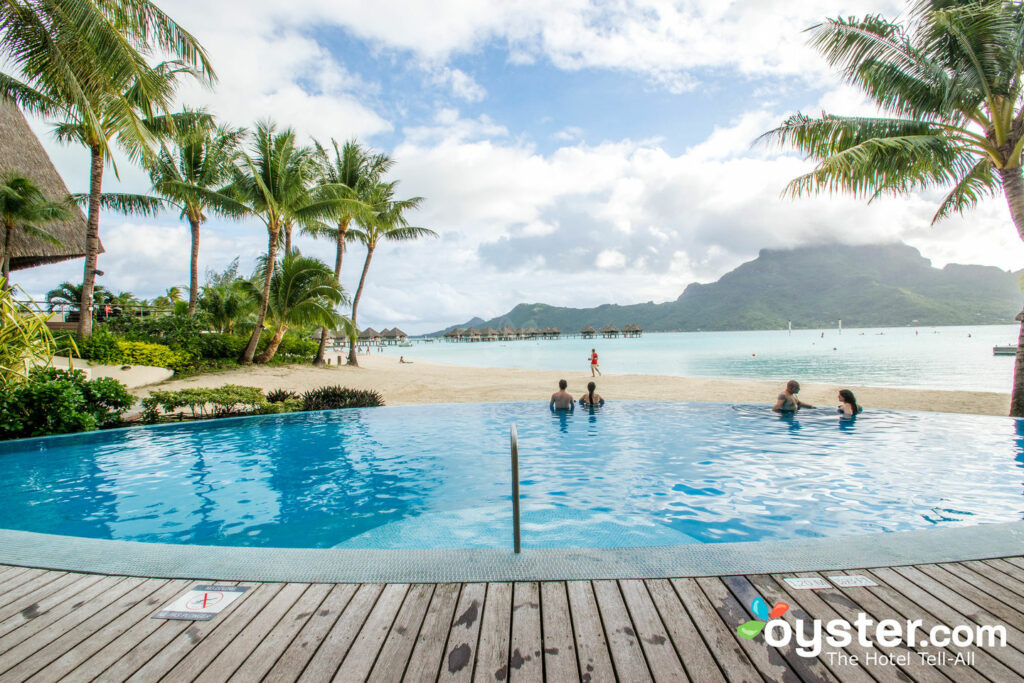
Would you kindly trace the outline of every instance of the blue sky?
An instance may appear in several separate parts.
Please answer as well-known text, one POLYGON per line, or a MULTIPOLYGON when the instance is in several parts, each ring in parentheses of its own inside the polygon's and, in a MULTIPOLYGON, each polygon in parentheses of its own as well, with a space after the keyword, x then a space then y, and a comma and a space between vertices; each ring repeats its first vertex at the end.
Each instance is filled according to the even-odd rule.
MULTIPOLYGON (((524 301, 573 306, 674 300, 691 281, 712 281, 762 249, 832 242, 863 243, 903 240, 917 247, 937 265, 960 261, 1020 269, 1024 254, 1002 201, 987 202, 969 217, 929 226, 939 193, 865 203, 854 199, 822 197, 797 201, 779 197, 786 181, 809 167, 794 155, 751 143, 795 110, 872 114, 873 110, 806 46, 803 29, 827 17, 878 12, 895 17, 905 5, 887 0, 781 2, 777 0, 641 0, 536 2, 529 0, 395 0, 386 5, 332 0, 218 0, 165 0, 160 5, 205 44, 221 79, 213 91, 189 84, 181 89, 182 104, 203 105, 224 121, 243 126, 268 117, 295 128, 303 140, 356 139, 393 156, 400 194, 427 198, 411 221, 438 231, 439 239, 382 247, 374 256, 358 324, 426 332, 470 319, 498 315, 524 301)), ((107 250, 100 261, 106 287, 151 297, 187 280, 188 235, 175 214, 146 220, 104 215, 100 233, 107 250)), ((219 270, 237 256, 247 271, 266 244, 259 222, 230 223, 214 218, 204 225, 200 266, 219 270)), ((53 143, 47 121, 32 122, 73 192, 87 188, 87 153, 53 143)), ((64 279, 81 279, 81 261, 20 272, 15 280, 36 294, 64 279)), ((107 190, 146 191, 146 175, 122 162, 120 180, 108 174, 107 190)), ((347 255, 342 284, 354 291, 364 254, 356 247, 347 255)), ((303 237, 297 241, 303 252, 333 263, 332 245, 303 237)))

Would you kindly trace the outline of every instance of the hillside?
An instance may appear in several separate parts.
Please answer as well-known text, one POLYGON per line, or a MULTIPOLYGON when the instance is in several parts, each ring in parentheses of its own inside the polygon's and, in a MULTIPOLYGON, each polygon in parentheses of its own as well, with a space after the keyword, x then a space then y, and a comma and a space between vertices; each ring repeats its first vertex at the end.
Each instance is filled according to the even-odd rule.
POLYGON ((479 317, 455 327, 552 327, 574 332, 589 324, 597 329, 609 324, 619 327, 635 323, 647 331, 783 329, 790 320, 796 328, 832 327, 840 318, 847 327, 919 325, 944 325, 1012 323, 1024 300, 1015 274, 989 266, 950 264, 938 270, 914 248, 904 244, 862 246, 829 245, 785 250, 762 250, 756 259, 741 265, 712 284, 690 284, 674 302, 625 305, 608 304, 586 309, 555 307, 544 304, 520 304, 507 313, 483 322, 479 317))

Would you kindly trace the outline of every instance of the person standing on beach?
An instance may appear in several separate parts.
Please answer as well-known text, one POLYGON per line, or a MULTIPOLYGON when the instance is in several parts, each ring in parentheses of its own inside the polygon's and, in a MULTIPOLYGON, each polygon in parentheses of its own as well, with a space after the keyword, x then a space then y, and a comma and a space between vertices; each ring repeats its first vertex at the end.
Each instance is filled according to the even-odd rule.
POLYGON ((564 379, 560 379, 558 385, 560 390, 551 395, 549 407, 552 411, 574 411, 574 400, 571 394, 566 391, 568 382, 564 379))
POLYGON ((592 377, 595 376, 595 371, 597 376, 601 376, 601 372, 598 366, 598 355, 596 349, 592 349, 592 352, 590 358, 590 364, 592 375, 592 377))
POLYGON ((787 384, 784 392, 778 395, 777 402, 772 409, 774 412, 794 413, 800 408, 815 408, 815 406, 801 402, 797 397, 800 390, 800 386, 798 382, 794 380, 790 380, 787 384))

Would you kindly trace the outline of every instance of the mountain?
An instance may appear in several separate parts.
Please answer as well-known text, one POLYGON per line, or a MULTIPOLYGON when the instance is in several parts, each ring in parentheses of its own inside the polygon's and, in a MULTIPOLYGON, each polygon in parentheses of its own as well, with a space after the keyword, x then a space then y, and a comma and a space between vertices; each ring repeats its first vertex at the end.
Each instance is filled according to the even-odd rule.
POLYGON ((796 328, 832 327, 841 319, 846 327, 985 324, 1012 323, 1024 300, 1015 274, 989 266, 950 264, 939 270, 916 249, 902 243, 863 246, 828 245, 784 250, 761 250, 757 258, 741 265, 711 284, 690 284, 674 302, 625 305, 608 304, 586 309, 555 307, 544 304, 520 304, 507 313, 489 320, 475 319, 434 333, 439 335, 455 327, 554 327, 573 333, 588 325, 598 329, 606 325, 637 324, 646 331, 782 329, 791 321, 796 328))

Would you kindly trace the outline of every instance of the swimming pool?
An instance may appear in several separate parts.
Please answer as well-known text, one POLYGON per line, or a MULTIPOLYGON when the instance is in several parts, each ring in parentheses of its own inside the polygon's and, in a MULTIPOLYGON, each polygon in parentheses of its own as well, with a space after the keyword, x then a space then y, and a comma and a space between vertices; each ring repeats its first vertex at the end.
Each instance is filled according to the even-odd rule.
POLYGON ((1008 418, 874 410, 854 420, 841 420, 830 410, 803 411, 796 417, 778 416, 763 407, 707 403, 613 402, 592 413, 551 414, 542 403, 511 403, 408 406, 229 419, 0 443, 0 528, 94 538, 183 544, 309 548, 508 548, 511 543, 509 425, 515 421, 519 433, 524 547, 617 547, 795 539, 1024 520, 1024 424, 1008 418))

